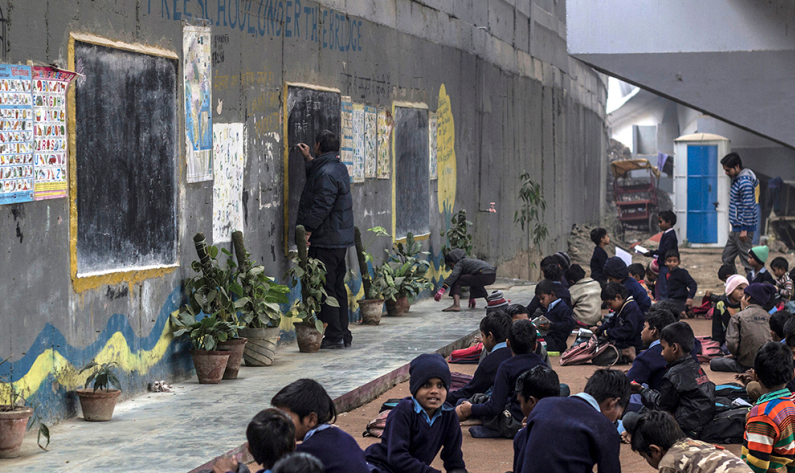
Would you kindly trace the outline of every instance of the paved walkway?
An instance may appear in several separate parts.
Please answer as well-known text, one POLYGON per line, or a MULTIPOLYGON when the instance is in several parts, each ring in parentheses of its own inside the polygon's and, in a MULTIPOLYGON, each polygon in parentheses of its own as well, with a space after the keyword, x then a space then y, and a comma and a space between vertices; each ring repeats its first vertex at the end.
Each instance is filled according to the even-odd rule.
MULTIPOLYGON (((199 385, 195 377, 175 385, 175 394, 146 394, 118 404, 111 422, 93 423, 76 418, 51 427, 52 441, 49 452, 41 452, 35 444, 35 431, 26 436, 20 458, 0 461, 0 468, 4 473, 21 472, 80 472, 92 470, 107 472, 188 472, 214 458, 241 446, 245 441, 245 428, 255 413, 269 406, 270 398, 285 385, 299 378, 309 377, 320 381, 344 412, 373 399, 396 383, 407 379, 407 364, 419 354, 437 351, 448 352, 469 342, 477 332, 484 309, 464 310, 456 315, 439 312, 450 302, 447 298, 439 304, 428 298, 413 305, 409 314, 402 317, 383 317, 380 326, 352 326, 353 344, 351 349, 324 351, 314 354, 301 354, 295 345, 280 348, 274 366, 261 368, 242 367, 238 379, 215 385, 199 385)), ((503 289, 506 297, 527 304, 532 294, 530 286, 512 286, 514 281, 498 281, 497 287, 503 289)))

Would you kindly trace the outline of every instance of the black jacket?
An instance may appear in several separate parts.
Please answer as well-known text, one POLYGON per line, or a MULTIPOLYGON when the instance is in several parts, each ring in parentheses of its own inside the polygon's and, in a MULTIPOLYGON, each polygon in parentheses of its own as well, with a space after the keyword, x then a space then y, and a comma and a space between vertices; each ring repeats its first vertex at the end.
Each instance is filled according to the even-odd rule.
POLYGON ((651 255, 656 258, 659 266, 662 269, 665 265, 665 254, 671 250, 678 250, 678 239, 674 230, 672 229, 669 231, 663 232, 660 240, 658 249, 651 252, 651 255))
POLYGON ((306 164, 306 182, 301 195, 297 218, 297 225, 303 225, 307 231, 312 233, 310 239, 311 245, 320 248, 347 248, 354 245, 354 222, 352 208, 352 198, 350 190, 350 178, 346 167, 339 159, 337 151, 323 154, 306 164))
POLYGON ((547 344, 547 352, 556 351, 562 353, 568 348, 567 339, 576 325, 576 322, 573 317, 572 311, 564 300, 560 300, 551 310, 547 309, 544 314, 546 318, 550 320, 550 326, 549 333, 544 337, 547 344))
POLYGON ((645 406, 650 409, 666 411, 673 414, 680 427, 686 432, 698 432, 713 419, 715 412, 715 386, 692 356, 688 355, 676 360, 668 366, 668 370, 662 380, 658 390, 645 388, 641 391, 642 401, 645 406))
POLYGON ((591 278, 599 282, 603 287, 607 281, 607 278, 604 273, 604 266, 608 258, 608 253, 602 248, 596 245, 590 262, 591 278))
POLYGON ((444 287, 451 287, 458 279, 461 275, 490 274, 496 274, 496 267, 478 259, 466 257, 464 249, 453 249, 448 255, 446 259, 451 261, 454 265, 452 272, 443 282, 444 287))
POLYGON ((634 299, 630 296, 620 310, 607 320, 598 330, 602 334, 606 336, 618 349, 624 349, 633 346, 637 349, 636 353, 640 353, 643 347, 641 335, 644 325, 644 316, 634 299))
POLYGON ((666 279, 667 295, 668 299, 683 301, 694 298, 697 291, 697 284, 688 271, 678 266, 673 272, 666 273, 666 279))

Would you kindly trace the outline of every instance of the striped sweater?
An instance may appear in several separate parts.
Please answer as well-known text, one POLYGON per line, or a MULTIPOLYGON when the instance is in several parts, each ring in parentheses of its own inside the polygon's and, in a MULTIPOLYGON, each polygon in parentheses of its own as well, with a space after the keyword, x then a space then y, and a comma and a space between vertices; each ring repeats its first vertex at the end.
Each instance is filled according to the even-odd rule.
POLYGON ((745 168, 733 179, 730 190, 729 221, 733 231, 737 232, 744 231, 755 231, 757 226, 756 195, 756 188, 758 185, 758 181, 754 173, 749 169, 745 168))
POLYGON ((742 451, 742 458, 754 472, 760 473, 765 472, 795 473, 795 404, 792 393, 787 389, 783 389, 763 395, 748 413, 742 451))

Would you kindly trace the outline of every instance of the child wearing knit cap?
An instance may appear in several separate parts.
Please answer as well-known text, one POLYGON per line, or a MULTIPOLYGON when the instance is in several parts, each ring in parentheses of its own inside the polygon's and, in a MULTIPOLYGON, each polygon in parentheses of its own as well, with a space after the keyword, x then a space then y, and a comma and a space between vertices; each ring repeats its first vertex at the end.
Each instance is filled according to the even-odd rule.
MULTIPOLYGON (((741 310, 741 301, 743 297, 744 290, 748 285, 748 280, 743 276, 735 274, 727 278, 725 284, 725 292, 717 301, 714 306, 712 322, 712 339, 718 342, 723 346, 726 340, 726 331, 732 316, 741 310)), ((724 353, 729 353, 725 350, 724 353)))
POLYGON ((627 290, 628 294, 632 296, 644 315, 651 308, 651 301, 645 289, 633 278, 629 274, 626 263, 620 257, 612 257, 607 260, 604 267, 604 273, 609 281, 621 283, 627 290))
POLYGON ((461 447, 462 435, 459 421, 451 405, 444 403, 451 381, 451 375, 447 364, 440 354, 423 354, 414 359, 409 365, 411 396, 403 399, 389 413, 380 443, 372 445, 366 449, 365 453, 368 464, 384 473, 440 473, 430 466, 440 449, 446 472, 466 473, 461 447))
POLYGON ((769 248, 766 246, 757 246, 749 250, 748 258, 748 262, 753 269, 748 275, 749 283, 766 283, 775 286, 776 282, 772 275, 766 269, 765 264, 769 254, 769 248))

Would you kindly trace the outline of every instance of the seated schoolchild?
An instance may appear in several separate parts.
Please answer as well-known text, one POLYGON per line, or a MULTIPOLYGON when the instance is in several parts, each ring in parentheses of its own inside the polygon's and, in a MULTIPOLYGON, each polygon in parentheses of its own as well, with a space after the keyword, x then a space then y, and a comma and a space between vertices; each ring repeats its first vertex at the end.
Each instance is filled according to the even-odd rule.
MULTIPOLYGON (((541 399, 549 397, 556 397, 560 395, 560 385, 558 375, 548 366, 539 365, 522 374, 517 380, 516 393, 524 418, 522 423, 526 423, 527 418, 541 399)), ((513 441, 514 453, 513 472, 520 472, 524 460, 523 449, 527 441, 527 430, 524 426, 517 434, 513 441)))
MULTIPOLYGON (((724 264, 719 267, 717 275, 721 282, 725 285, 729 277, 736 274, 736 266, 728 264, 724 264)), ((722 300, 724 296, 724 292, 714 293, 707 289, 705 292, 704 298, 708 299, 713 305, 722 300)))
POLYGON ((595 246, 590 263, 591 277, 602 285, 606 283, 607 279, 604 273, 604 265, 608 258, 608 255, 605 248, 610 243, 610 239, 606 229, 602 228, 595 228, 590 232, 590 237, 596 246, 595 246))
POLYGON ((660 334, 664 328, 676 322, 672 314, 668 311, 653 306, 645 316, 644 326, 641 335, 642 342, 646 348, 636 356, 627 374, 629 380, 641 385, 645 384, 652 389, 659 389, 667 368, 667 363, 662 355, 662 347, 660 341, 660 334))
POLYGON ((628 266, 628 272, 630 276, 637 280, 638 283, 646 290, 647 294, 652 302, 654 302, 655 298, 654 294, 650 287, 647 283, 645 279, 647 271, 646 267, 639 263, 634 263, 628 266))
MULTIPOLYGON (((283 411, 271 408, 260 411, 252 420, 247 427, 246 434, 248 445, 248 449, 254 459, 262 468, 256 473, 270 473, 277 461, 294 450, 296 446, 295 433, 295 428, 291 419, 283 411)), ((238 463, 235 458, 221 458, 214 465, 213 473, 238 472, 238 463)))
POLYGON ((722 347, 725 345, 726 337, 726 333, 731 317, 741 310, 741 301, 743 297, 744 290, 748 285, 748 280, 743 276, 735 274, 728 277, 725 283, 725 293, 714 301, 712 324, 712 339, 720 343, 722 347))
POLYGON ((445 256, 445 263, 452 272, 444 281, 442 287, 437 292, 434 298, 438 303, 448 288, 453 299, 453 304, 449 307, 442 310, 448 312, 460 312, 460 306, 461 286, 470 286, 469 308, 475 308, 477 298, 487 299, 488 293, 484 287, 495 283, 497 268, 488 263, 474 258, 467 257, 465 251, 461 249, 454 249, 445 256))
POLYGON ((648 411, 642 414, 629 413, 624 416, 623 424, 631 436, 631 449, 642 456, 651 467, 665 473, 751 473, 749 467, 739 458, 724 448, 696 440, 688 438, 671 415, 667 412, 655 411, 648 411))
POLYGON ((487 297, 486 315, 490 313, 497 310, 505 310, 509 307, 509 303, 504 297, 504 293, 500 290, 495 290, 490 293, 487 297))
POLYGON ((544 338, 547 343, 547 350, 549 351, 562 353, 567 349, 568 345, 567 339, 576 325, 571 310, 567 304, 557 293, 561 286, 549 280, 543 280, 535 287, 535 293, 544 309, 544 316, 549 322, 537 325, 539 330, 548 331, 544 338))
POLYGON ((650 409, 665 411, 672 414, 682 429, 690 435, 696 435, 715 415, 715 387, 698 363, 691 355, 694 336, 691 326, 684 322, 677 322, 664 328, 660 335, 662 354, 668 365, 668 369, 663 378, 658 389, 645 388, 636 383, 631 384, 633 391, 641 394, 643 405, 650 409))
POLYGON ((772 275, 767 270, 765 266, 769 253, 769 248, 766 246, 757 246, 749 250, 747 260, 750 265, 753 269, 748 276, 749 283, 765 283, 775 286, 776 282, 772 275))
POLYGON ((592 326, 602 319, 601 306, 601 284, 593 279, 585 276, 585 272, 579 264, 573 264, 565 271, 565 277, 571 283, 569 290, 571 297, 573 316, 577 322, 585 326, 592 326))
POLYGON ((309 453, 317 458, 323 463, 326 473, 368 473, 369 471, 362 451, 355 439, 341 429, 333 425, 336 420, 336 409, 332 400, 322 386, 316 381, 309 379, 300 379, 281 389, 271 400, 271 405, 287 414, 292 420, 295 426, 295 439, 302 442, 295 448, 297 452, 309 453))
MULTIPOLYGON (((488 401, 482 404, 472 404, 467 401, 462 402, 456 409, 459 419, 463 421, 471 417, 484 420, 490 420, 502 415, 507 406, 510 405, 510 412, 515 423, 520 423, 523 417, 519 401, 515 393, 516 381, 521 374, 539 365, 546 366, 542 359, 533 351, 537 340, 536 328, 531 321, 520 320, 514 323, 509 331, 508 346, 515 355, 503 362, 498 369, 492 393, 488 401)), ((470 432, 474 437, 487 438, 495 438, 501 436, 499 432, 487 428, 483 426, 471 427, 470 432)), ((515 430, 510 438, 516 434, 515 430)))
POLYGON ((762 394, 746 417, 746 426, 741 456, 754 472, 781 471, 792 471, 795 466, 795 457, 793 453, 793 438, 795 438, 795 406, 792 393, 786 386, 793 379, 793 368, 792 353, 786 345, 776 342, 768 342, 760 348, 754 359, 754 377, 761 387, 762 394))
POLYGON ((653 260, 646 266, 646 272, 645 279, 647 287, 652 293, 652 300, 656 301, 660 300, 658 286, 657 282, 659 278, 659 274, 660 270, 658 265, 657 260, 653 260))
POLYGON ((623 362, 631 362, 643 347, 641 335, 644 325, 644 317, 632 296, 628 296, 624 286, 616 282, 608 282, 601 291, 601 299, 614 313, 607 321, 600 326, 593 329, 594 334, 607 338, 621 353, 623 362))
POLYGON ((778 290, 777 299, 782 302, 787 302, 791 299, 793 292, 793 284, 788 272, 788 261, 782 257, 776 257, 771 263, 771 269, 775 277, 775 284, 778 290))
MULTIPOLYGON (((572 302, 568 284, 558 263, 553 263, 543 267, 542 271, 544 279, 555 283, 556 287, 556 293, 558 297, 565 301, 568 307, 571 308, 572 302)), ((535 295, 527 307, 528 313, 532 318, 536 317, 543 308, 537 295, 535 295)), ((550 258, 555 259, 554 257, 548 257, 544 259, 550 258)))
POLYGON ((680 267, 680 256, 678 250, 669 250, 665 256, 665 263, 668 270, 666 275, 667 299, 675 302, 679 308, 680 314, 683 315, 692 307, 694 297, 697 291, 697 284, 686 269, 680 267))
POLYGON ((629 275, 626 263, 620 258, 616 257, 612 257, 605 262, 604 272, 607 277, 608 281, 621 283, 626 288, 629 295, 631 295, 640 308, 642 313, 646 313, 651 306, 651 302, 645 289, 633 278, 629 275))
MULTIPOLYGON (((771 315, 769 324, 771 336, 773 341, 787 344, 787 338, 785 334, 785 327, 787 322, 792 318, 792 314, 784 309, 771 315)), ((739 374, 735 376, 737 380, 746 386, 746 390, 750 399, 754 401, 761 396, 761 388, 758 382, 753 380, 753 371, 749 370, 744 373, 739 374)))
POLYGON ((423 354, 411 361, 409 370, 410 376, 409 384, 411 396, 403 399, 389 413, 380 443, 369 446, 365 452, 368 463, 383 473, 439 473, 430 466, 439 451, 446 472, 466 472, 461 448, 462 436, 459 420, 451 406, 444 401, 451 382, 451 375, 447 364, 440 354, 423 354))
POLYGON ((524 459, 521 470, 514 473, 591 473, 596 465, 599 472, 620 472, 620 439, 614 423, 622 414, 629 401, 630 395, 629 381, 620 370, 601 369, 594 372, 588 380, 583 393, 568 397, 547 397, 540 400, 526 419, 527 440, 522 450, 524 459))
POLYGON ((446 399, 448 403, 455 406, 460 399, 468 399, 477 393, 487 393, 492 389, 497 371, 501 363, 512 356, 511 351, 507 346, 508 334, 513 322, 510 317, 503 310, 498 310, 489 314, 481 320, 480 327, 482 343, 489 353, 479 364, 472 379, 464 386, 458 390, 449 392, 446 399))
POLYGON ((511 317, 513 322, 520 320, 525 320, 529 319, 529 314, 526 307, 520 304, 512 304, 506 309, 506 313, 511 317))
POLYGON ((271 473, 321 473, 325 470, 322 462, 317 458, 307 453, 295 452, 287 455, 276 463, 271 473))
POLYGON ((772 340, 769 327, 770 314, 763 308, 775 294, 775 287, 767 284, 754 283, 746 287, 741 302, 742 309, 731 317, 726 332, 726 345, 732 356, 714 358, 710 362, 710 370, 715 371, 743 373, 752 367, 754 358, 760 347, 765 343, 772 340))

